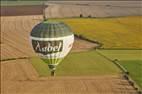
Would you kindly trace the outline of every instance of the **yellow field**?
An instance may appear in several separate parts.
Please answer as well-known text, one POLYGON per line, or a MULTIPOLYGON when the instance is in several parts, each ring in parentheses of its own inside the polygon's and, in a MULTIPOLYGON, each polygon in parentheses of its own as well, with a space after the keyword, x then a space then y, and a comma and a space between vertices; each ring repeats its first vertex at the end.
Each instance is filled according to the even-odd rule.
POLYGON ((95 40, 101 43, 102 43, 104 48, 142 48, 142 36, 141 38, 142 32, 142 16, 129 16, 131 17, 126 17, 108 18, 78 18, 66 19, 68 18, 62 19, 52 19, 55 20, 62 21, 68 24, 71 28, 76 34, 81 35, 89 39, 95 40))

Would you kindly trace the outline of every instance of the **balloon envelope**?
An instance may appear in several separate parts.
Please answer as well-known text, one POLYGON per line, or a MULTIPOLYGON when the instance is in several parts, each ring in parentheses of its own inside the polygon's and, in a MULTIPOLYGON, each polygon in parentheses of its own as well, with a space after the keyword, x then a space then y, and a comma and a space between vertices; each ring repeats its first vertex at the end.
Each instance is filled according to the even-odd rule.
POLYGON ((31 37, 32 45, 34 50, 48 65, 51 70, 55 70, 56 67, 69 52, 71 50, 74 40, 74 36, 69 27, 65 24, 61 22, 53 22, 46 21, 42 22, 38 24, 32 29, 30 39, 31 37))

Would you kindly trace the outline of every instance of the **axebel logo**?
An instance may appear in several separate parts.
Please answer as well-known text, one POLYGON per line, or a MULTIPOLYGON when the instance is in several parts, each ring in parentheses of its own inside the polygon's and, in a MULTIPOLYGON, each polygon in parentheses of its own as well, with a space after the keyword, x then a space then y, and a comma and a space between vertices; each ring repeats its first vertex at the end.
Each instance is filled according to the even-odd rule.
POLYGON ((63 40, 53 41, 42 41, 32 40, 33 47, 36 52, 39 53, 45 54, 45 55, 50 53, 54 53, 61 52, 63 48, 63 40))

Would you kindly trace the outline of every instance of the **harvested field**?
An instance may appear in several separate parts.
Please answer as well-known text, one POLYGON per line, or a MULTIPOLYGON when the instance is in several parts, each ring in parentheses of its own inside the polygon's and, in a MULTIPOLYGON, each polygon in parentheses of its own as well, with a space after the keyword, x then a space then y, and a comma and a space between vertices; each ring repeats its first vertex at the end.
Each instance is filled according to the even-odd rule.
POLYGON ((93 49, 98 46, 98 44, 92 43, 81 39, 76 37, 75 40, 72 50, 72 52, 76 52, 85 51, 93 49))
MULTIPOLYGON (((2 57, 1 59, 13 58, 20 57, 26 57, 33 56, 34 54, 30 46, 29 34, 32 28, 36 23, 37 25, 37 21, 36 19, 35 21, 33 16, 29 17, 25 17, 27 16, 23 17, 1 17, 1 35, 2 33, 1 40, 2 38, 1 43, 1 49, 2 47, 1 51, 2 57), (31 19, 32 21, 28 20, 31 19)), ((41 17, 39 16, 35 17, 37 18, 37 19, 41 17)))
POLYGON ((124 79, 119 75, 100 76, 86 76, 80 77, 82 76, 74 77, 76 76, 68 77, 70 76, 62 77, 43 77, 39 78, 35 70, 32 66, 28 60, 14 60, 12 61, 5 61, 1 63, 1 78, 2 94, 68 94, 66 93, 71 94, 137 94, 137 93, 134 89, 128 82, 128 81, 124 79))
MULTIPOLYGON (((35 56, 35 53, 34 53, 30 43, 29 35, 31 30, 32 30, 33 26, 34 26, 42 20, 42 16, 9 16, 7 17, 1 17, 1 35, 2 33, 1 40, 1 58, 2 60, 11 58, 15 58, 28 57, 35 56)), ((96 47, 97 45, 98 44, 91 43, 84 40, 83 40, 76 38, 73 49, 71 50, 76 51, 81 51, 91 49, 96 47), (87 43, 87 47, 86 45, 87 43)))
POLYGON ((0 80, 4 81, 8 81, 13 80, 13 81, 28 80, 33 80, 38 78, 38 75, 36 71, 33 67, 31 63, 30 63, 28 59, 19 59, 15 60, 5 61, 1 62, 1 77, 2 79, 0 80))
POLYGON ((43 13, 43 9, 46 8, 45 10, 46 12, 46 16, 49 18, 56 18, 73 17, 79 17, 81 13, 83 16, 84 17, 89 17, 87 16, 94 17, 110 17, 127 16, 142 15, 141 5, 141 1, 105 1, 82 1, 84 2, 76 1, 51 1, 45 2, 45 4, 43 7, 42 4, 44 3, 40 2, 28 2, 24 1, 26 2, 20 2, 22 3, 16 2, 6 2, 1 8, 1 15, 5 16, 23 15, 40 15, 43 13))
POLYGON ((0 8, 1 10, 1 16, 15 16, 20 15, 18 16, 29 15, 41 15, 43 12, 44 7, 40 5, 33 6, 29 6, 25 5, 27 6, 15 6, 17 7, 13 6, 3 6, 0 8))
POLYGON ((110 2, 104 1, 85 1, 80 3, 78 0, 78 2, 76 1, 72 2, 74 1, 66 1, 68 2, 62 1, 64 2, 60 1, 59 2, 57 1, 49 1, 48 3, 47 1, 48 7, 46 9, 46 14, 48 18, 56 18, 73 17, 79 17, 81 13, 83 16, 84 17, 89 17, 87 16, 94 17, 116 17, 120 16, 141 15, 142 12, 140 8, 141 8, 140 5, 141 7, 140 2, 142 1, 122 1, 124 2, 118 1, 108 1, 110 2))

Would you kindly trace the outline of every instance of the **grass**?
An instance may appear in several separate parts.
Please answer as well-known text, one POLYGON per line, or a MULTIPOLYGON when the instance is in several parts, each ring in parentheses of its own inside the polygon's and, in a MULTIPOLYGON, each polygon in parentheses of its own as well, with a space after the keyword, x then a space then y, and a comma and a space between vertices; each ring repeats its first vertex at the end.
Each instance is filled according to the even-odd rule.
MULTIPOLYGON (((111 62, 102 57, 95 52, 97 51, 86 51, 88 52, 71 53, 62 61, 64 62, 61 62, 57 68, 56 75, 59 76, 85 76, 90 75, 88 76, 101 75, 108 75, 119 74, 120 72, 120 70, 111 62)), ((49 71, 48 67, 43 61, 36 57, 35 57, 31 59, 31 61, 33 65, 36 69, 38 72, 40 76, 48 76, 50 75, 50 71, 49 71)))
POLYGON ((133 80, 135 80, 138 85, 142 88, 142 60, 122 60, 124 61, 120 61, 120 64, 124 66, 130 73, 130 77, 131 76, 133 80))
POLYGON ((127 69, 130 74, 130 75, 135 82, 142 88, 142 50, 99 50, 99 52, 100 52, 104 55, 111 59, 118 59, 121 65, 125 67, 127 69))
POLYGON ((72 31, 74 31, 76 34, 81 35, 89 39, 98 41, 103 44, 103 48, 142 48, 142 36, 141 38, 142 32, 142 16, 130 16, 128 17, 107 18, 73 18, 55 19, 49 19, 52 20, 61 21, 66 23, 67 24, 71 27, 72 31))
POLYGON ((112 59, 125 60, 142 60, 142 50, 97 50, 100 52, 104 55, 112 59))

